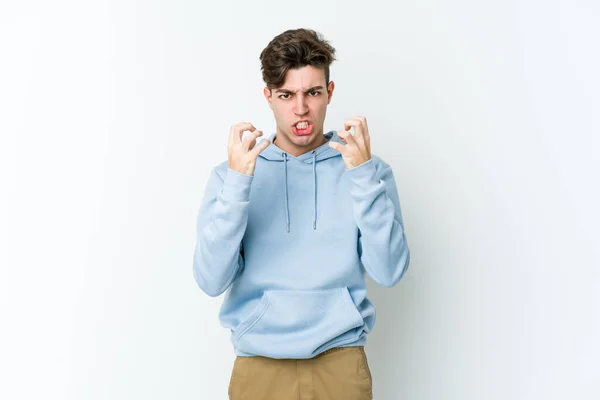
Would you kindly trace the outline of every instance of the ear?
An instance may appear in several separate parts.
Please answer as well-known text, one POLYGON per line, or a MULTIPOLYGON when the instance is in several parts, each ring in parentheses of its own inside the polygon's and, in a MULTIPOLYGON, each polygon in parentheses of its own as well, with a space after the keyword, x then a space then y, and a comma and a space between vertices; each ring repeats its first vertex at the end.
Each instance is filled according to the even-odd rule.
POLYGON ((332 101, 331 100, 335 86, 334 82, 332 81, 330 81, 327 88, 328 96, 328 100, 327 104, 328 104, 332 101))
POLYGON ((270 89, 267 87, 265 87, 263 91, 263 93, 268 103, 270 108, 273 109, 272 102, 272 96, 271 89, 270 89))

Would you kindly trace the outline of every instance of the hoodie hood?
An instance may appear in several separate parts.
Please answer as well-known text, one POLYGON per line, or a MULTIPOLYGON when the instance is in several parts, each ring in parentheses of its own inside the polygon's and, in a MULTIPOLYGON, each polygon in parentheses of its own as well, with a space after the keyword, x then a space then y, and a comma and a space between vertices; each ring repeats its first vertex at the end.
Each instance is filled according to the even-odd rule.
POLYGON ((317 211, 317 184, 316 163, 334 157, 341 157, 340 153, 328 146, 329 141, 334 141, 343 144, 336 131, 332 130, 324 134, 327 140, 327 142, 316 148, 297 157, 286 152, 274 144, 276 133, 271 135, 269 139, 271 142, 269 146, 262 151, 259 155, 262 159, 272 162, 282 162, 282 173, 284 176, 285 194, 286 226, 286 232, 290 233, 290 216, 288 192, 288 160, 293 159, 308 164, 312 164, 313 174, 313 192, 314 202, 313 225, 313 229, 316 229, 317 211))

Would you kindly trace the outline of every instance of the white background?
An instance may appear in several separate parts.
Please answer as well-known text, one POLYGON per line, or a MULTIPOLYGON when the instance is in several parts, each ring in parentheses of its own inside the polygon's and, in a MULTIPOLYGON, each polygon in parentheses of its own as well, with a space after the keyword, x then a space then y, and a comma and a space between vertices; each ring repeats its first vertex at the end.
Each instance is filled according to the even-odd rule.
POLYGON ((307 27, 321 31, 338 51, 331 75, 337 85, 324 128, 339 129, 347 116, 366 115, 371 131, 373 152, 389 162, 395 170, 412 260, 409 272, 397 286, 388 290, 369 281, 369 296, 378 308, 378 320, 366 346, 377 400, 600 399, 600 313, 599 184, 600 7, 595 0, 532 1, 422 0, 396 3, 379 1, 217 2, 207 5, 199 1, 3 1, 0 10, 0 93, 1 261, 0 399, 225 399, 234 355, 228 332, 217 321, 222 297, 210 298, 195 285, 192 270, 196 214, 210 169, 225 159, 228 126, 246 119, 270 134, 275 121, 262 95, 258 55, 274 35, 290 28, 307 27))

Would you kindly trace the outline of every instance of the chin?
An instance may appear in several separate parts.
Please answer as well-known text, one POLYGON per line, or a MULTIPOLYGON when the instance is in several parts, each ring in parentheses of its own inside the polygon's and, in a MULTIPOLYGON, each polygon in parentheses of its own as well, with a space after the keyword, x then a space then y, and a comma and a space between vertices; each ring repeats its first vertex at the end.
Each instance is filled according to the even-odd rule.
POLYGON ((301 135, 296 135, 293 131, 289 130, 289 131, 285 130, 284 134, 287 140, 288 141, 299 147, 309 146, 314 142, 318 140, 319 134, 321 131, 314 130, 312 133, 305 135, 299 136, 301 135))
POLYGON ((308 135, 302 136, 297 136, 292 133, 293 137, 293 142, 297 144, 302 146, 305 145, 309 145, 313 142, 317 141, 317 136, 314 132, 308 135))

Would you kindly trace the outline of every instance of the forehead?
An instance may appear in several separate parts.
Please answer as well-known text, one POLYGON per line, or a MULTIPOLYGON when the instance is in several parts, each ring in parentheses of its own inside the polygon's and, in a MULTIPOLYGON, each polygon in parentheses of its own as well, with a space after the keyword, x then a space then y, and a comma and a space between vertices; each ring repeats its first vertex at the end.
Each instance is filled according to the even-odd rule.
POLYGON ((281 88, 291 90, 306 90, 315 86, 325 86, 325 76, 324 69, 308 65, 297 69, 291 69, 287 71, 285 80, 281 88))

